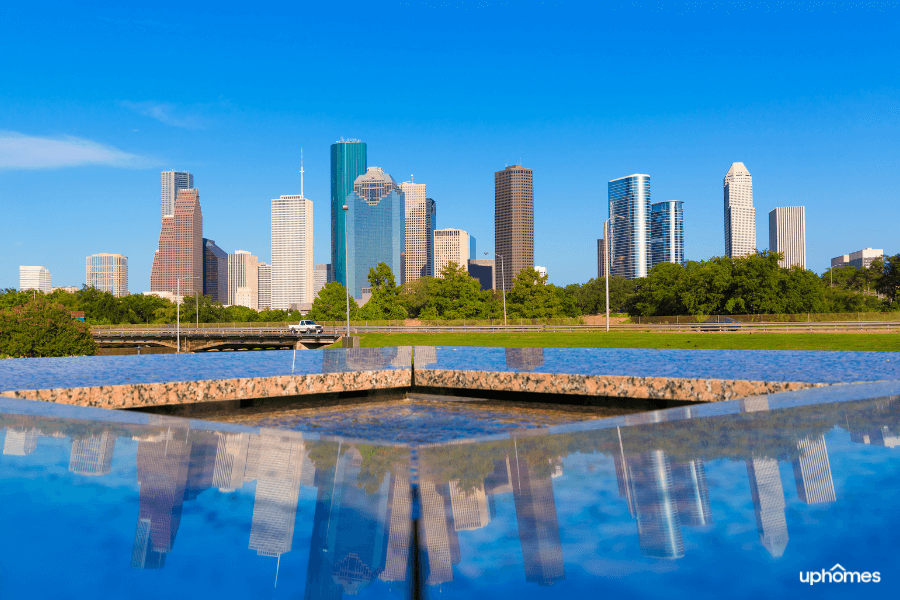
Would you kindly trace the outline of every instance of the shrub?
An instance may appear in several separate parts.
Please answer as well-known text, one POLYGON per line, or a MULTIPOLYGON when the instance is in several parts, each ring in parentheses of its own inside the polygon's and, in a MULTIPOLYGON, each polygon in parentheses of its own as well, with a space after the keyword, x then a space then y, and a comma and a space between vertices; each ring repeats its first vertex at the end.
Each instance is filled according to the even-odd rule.
POLYGON ((84 355, 95 355, 96 345, 86 324, 72 320, 68 309, 41 296, 20 305, 0 310, 0 355, 15 357, 38 357, 84 355))

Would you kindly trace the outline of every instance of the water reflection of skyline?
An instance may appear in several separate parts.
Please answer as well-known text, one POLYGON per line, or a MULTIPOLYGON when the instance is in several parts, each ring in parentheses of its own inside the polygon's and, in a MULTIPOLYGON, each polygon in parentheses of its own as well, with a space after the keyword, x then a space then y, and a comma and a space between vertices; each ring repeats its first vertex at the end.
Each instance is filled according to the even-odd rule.
MULTIPOLYGON (((620 428, 552 435, 541 429, 515 433, 505 440, 431 447, 422 456, 419 475, 419 542, 424 584, 435 586, 451 582, 467 548, 460 535, 489 526, 498 516, 498 497, 509 494, 514 514, 525 582, 551 586, 567 577, 556 480, 563 474, 562 459, 572 452, 601 453, 610 456, 618 494, 634 523, 637 545, 645 557, 676 560, 686 555, 683 529, 715 525, 705 464, 721 456, 743 461, 760 544, 774 559, 784 555, 790 542, 784 484, 792 475, 800 503, 825 506, 838 500, 824 433, 836 424, 848 431, 851 442, 894 448, 897 444, 896 420, 879 421, 879 414, 896 399, 873 405, 872 418, 852 420, 836 413, 816 427, 782 433, 777 443, 747 443, 738 451, 704 450, 703 431, 695 432, 694 407, 629 416, 620 428), (471 479, 455 451, 489 458, 478 477, 471 479), (679 432, 692 435, 690 445, 679 448, 670 441, 679 432)), ((278 562, 283 554, 307 549, 292 547, 302 487, 314 488, 316 497, 304 598, 338 598, 361 593, 378 581, 393 585, 409 581, 412 531, 408 449, 305 439, 301 433, 270 429, 240 433, 190 429, 186 420, 152 415, 147 426, 65 431, 72 440, 68 468, 71 473, 94 478, 110 475, 119 436, 137 441, 136 467, 139 490, 131 564, 134 569, 160 569, 176 548, 185 503, 195 502, 204 492, 229 493, 256 482, 246 550, 278 562)), ((715 430, 733 436, 732 446, 743 442, 739 434, 773 429, 787 411, 772 411, 764 397, 740 402, 740 414, 720 417, 715 430)), ((3 429, 3 454, 14 458, 32 455, 48 434, 40 419, 24 418, 3 429)))

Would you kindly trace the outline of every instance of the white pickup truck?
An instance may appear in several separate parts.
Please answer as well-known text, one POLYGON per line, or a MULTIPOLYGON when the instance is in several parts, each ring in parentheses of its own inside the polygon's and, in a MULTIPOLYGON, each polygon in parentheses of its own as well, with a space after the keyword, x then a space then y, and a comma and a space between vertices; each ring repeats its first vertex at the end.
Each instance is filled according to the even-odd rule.
POLYGON ((320 334, 324 332, 324 327, 315 323, 315 321, 309 320, 302 320, 296 325, 289 325, 290 332, 297 333, 316 334, 320 334))

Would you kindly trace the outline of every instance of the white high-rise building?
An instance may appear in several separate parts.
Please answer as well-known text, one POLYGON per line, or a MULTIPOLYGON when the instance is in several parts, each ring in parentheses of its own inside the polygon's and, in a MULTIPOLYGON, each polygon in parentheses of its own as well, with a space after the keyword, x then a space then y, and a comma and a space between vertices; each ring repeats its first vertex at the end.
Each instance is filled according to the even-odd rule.
POLYGON ((317 297, 320 291, 324 288, 326 284, 333 281, 333 276, 332 269, 330 264, 316 264, 313 277, 313 287, 312 302, 317 297))
POLYGON ((469 258, 475 258, 469 254, 473 239, 467 232, 457 229, 443 229, 434 231, 435 249, 435 277, 441 277, 441 272, 450 261, 467 268, 469 258))
POLYGON ((805 240, 805 207, 778 207, 769 212, 769 251, 782 253, 783 257, 779 262, 779 266, 789 268, 796 265, 806 269, 805 240))
POLYGON ((47 294, 51 293, 51 275, 48 269, 42 266, 19 266, 20 273, 19 286, 19 291, 30 290, 37 290, 47 294))
POLYGON ((289 310, 292 305, 310 305, 314 298, 313 217, 313 202, 303 196, 302 169, 301 165, 301 195, 283 195, 271 201, 272 253, 272 309, 289 310))
POLYGON ((127 257, 119 254, 100 253, 86 257, 86 285, 105 292, 109 292, 117 297, 128 296, 127 257))
POLYGON ((404 283, 416 280, 422 276, 434 276, 434 254, 433 241, 435 217, 435 205, 434 201, 426 197, 426 184, 418 184, 411 181, 398 184, 405 197, 405 252, 404 283))
POLYGON ((258 309, 260 311, 272 308, 272 266, 259 261, 258 266, 258 309))
POLYGON ((734 258, 752 254, 757 250, 755 220, 755 209, 753 205, 752 177, 742 162, 736 162, 731 165, 724 179, 724 215, 725 237, 725 255, 734 258))
POLYGON ((186 172, 180 172, 172 170, 161 172, 161 219, 167 216, 173 216, 174 214, 178 190, 185 189, 193 189, 193 174, 186 172))
POLYGON ((246 306, 258 311, 258 258, 247 251, 239 250, 232 254, 228 254, 228 304, 246 306))

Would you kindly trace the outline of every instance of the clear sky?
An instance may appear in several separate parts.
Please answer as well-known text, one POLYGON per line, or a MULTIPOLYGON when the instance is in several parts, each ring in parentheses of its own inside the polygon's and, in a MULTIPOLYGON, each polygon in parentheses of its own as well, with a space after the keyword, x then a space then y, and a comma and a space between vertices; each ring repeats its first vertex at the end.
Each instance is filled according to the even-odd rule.
POLYGON ((768 248, 768 211, 777 206, 806 206, 808 268, 821 273, 832 257, 868 247, 900 253, 900 198, 898 193, 900 122, 900 3, 896 2, 512 2, 445 2, 206 3, 156 2, 148 4, 45 2, 39 6, 9 1, 0 6, 0 269, 0 287, 18 287, 18 265, 44 265, 51 271, 54 285, 83 285, 85 256, 99 251, 128 255, 131 292, 147 291, 159 232, 159 171, 173 168, 193 172, 203 208, 204 234, 228 252, 248 250, 270 261, 270 199, 299 192, 300 147, 304 149, 305 195, 314 202, 315 262, 330 262, 329 145, 343 136, 367 142, 369 166, 381 166, 400 183, 414 174, 438 205, 438 228, 462 228, 477 237, 479 253, 493 249, 493 173, 517 162, 534 170, 535 263, 547 267, 552 284, 583 282, 596 275, 596 242, 607 214, 607 180, 634 173, 650 174, 653 201, 675 199, 684 201, 686 258, 697 260, 724 253, 722 179, 733 161, 743 161, 753 177, 758 247, 768 248))

